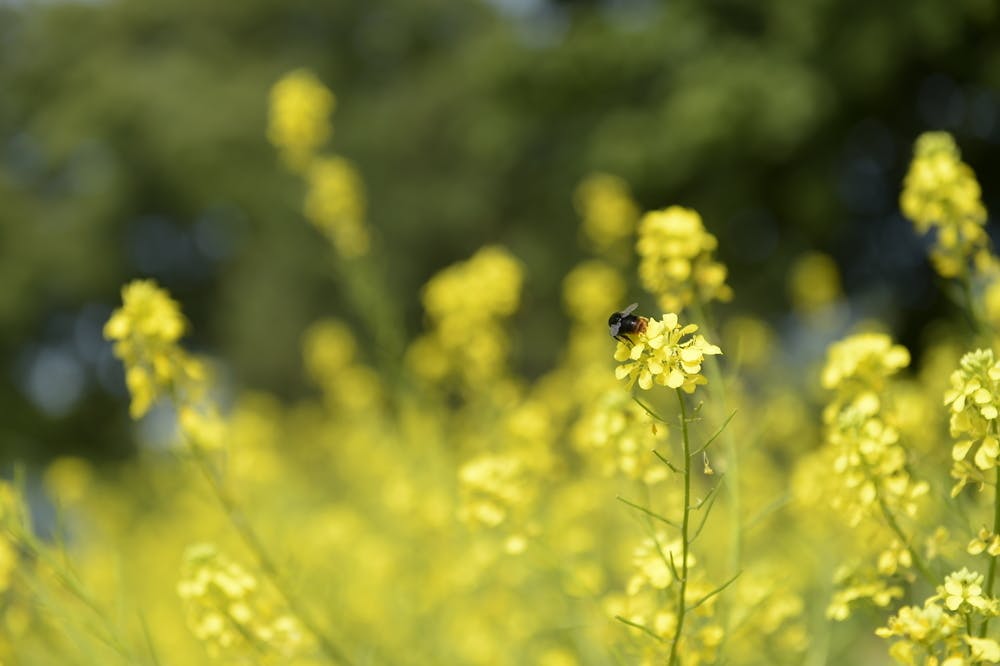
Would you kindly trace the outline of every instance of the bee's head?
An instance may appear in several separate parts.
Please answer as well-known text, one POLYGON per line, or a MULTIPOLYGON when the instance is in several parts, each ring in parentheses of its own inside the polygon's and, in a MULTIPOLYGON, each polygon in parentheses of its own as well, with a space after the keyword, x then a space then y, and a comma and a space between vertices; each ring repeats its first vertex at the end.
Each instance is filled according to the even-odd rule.
POLYGON ((612 337, 618 337, 620 333, 621 323, 623 316, 622 312, 615 312, 609 318, 608 322, 610 333, 612 337))

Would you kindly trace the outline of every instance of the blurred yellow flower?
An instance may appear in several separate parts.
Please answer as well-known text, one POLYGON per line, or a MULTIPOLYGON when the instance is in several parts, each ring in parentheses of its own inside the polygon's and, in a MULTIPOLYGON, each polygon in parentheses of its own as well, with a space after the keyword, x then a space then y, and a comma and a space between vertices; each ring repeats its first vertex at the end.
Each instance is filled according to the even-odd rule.
POLYGON ((788 279, 788 290, 793 307, 796 311, 808 314, 815 312, 832 303, 842 296, 839 271, 833 259, 825 254, 817 252, 809 252, 798 257, 791 267, 788 279))
POLYGON ((619 272, 609 265, 601 261, 593 260, 580 263, 567 274, 563 282, 563 300, 568 314, 575 320, 582 324, 596 327, 600 322, 604 322, 623 300, 626 292, 626 284, 619 272))
POLYGON ((329 118, 337 102, 332 92, 324 86, 312 72, 304 69, 298 69, 285 74, 270 90, 270 111, 267 135, 272 144, 278 148, 289 167, 297 171, 302 171, 308 166, 315 151, 329 139, 332 133, 332 127, 329 118))
POLYGON ((186 322, 177 303, 152 280, 135 280, 122 289, 123 306, 114 311, 104 328, 104 337, 114 341, 114 353, 125 365, 127 385, 132 396, 130 412, 134 419, 144 415, 155 401, 167 393, 179 393, 194 397, 201 391, 206 372, 202 364, 185 353, 177 344, 186 329, 186 322))
POLYGON ((363 182, 353 165, 342 157, 323 157, 313 160, 309 165, 306 174, 308 186, 304 207, 305 216, 313 225, 327 236, 340 256, 351 258, 367 254, 370 247, 369 231, 366 225, 366 204, 363 182))
POLYGON ((575 207, 582 218, 582 227, 585 235, 599 251, 606 251, 617 243, 631 236, 634 230, 639 211, 637 206, 631 197, 626 182, 617 176, 601 173, 596 173, 589 176, 580 183, 574 194, 575 207))
POLYGON ((189 627, 213 657, 254 661, 272 654, 289 657, 303 651, 309 644, 308 637, 296 618, 285 609, 275 596, 262 589, 256 578, 238 564, 219 552, 213 544, 200 543, 189 547, 185 553, 181 579, 177 586, 178 594, 185 604, 189 627))
POLYGON ((728 301, 732 296, 732 290, 726 283, 727 271, 725 266, 711 257, 717 246, 717 239, 705 229, 700 216, 696 211, 678 206, 673 206, 662 210, 647 212, 639 222, 639 233, 636 249, 640 258, 639 275, 643 287, 658 298, 659 305, 666 311, 678 312, 696 301, 703 305, 713 300, 728 301))
POLYGON ((931 256, 935 267, 943 277, 954 277, 966 274, 969 261, 982 252, 988 252, 989 240, 984 228, 987 216, 986 210, 981 200, 980 188, 972 169, 961 160, 959 150, 952 136, 945 132, 929 132, 921 135, 914 144, 914 156, 905 179, 900 201, 903 214, 913 222, 918 232, 923 234, 935 229, 937 234, 931 256))

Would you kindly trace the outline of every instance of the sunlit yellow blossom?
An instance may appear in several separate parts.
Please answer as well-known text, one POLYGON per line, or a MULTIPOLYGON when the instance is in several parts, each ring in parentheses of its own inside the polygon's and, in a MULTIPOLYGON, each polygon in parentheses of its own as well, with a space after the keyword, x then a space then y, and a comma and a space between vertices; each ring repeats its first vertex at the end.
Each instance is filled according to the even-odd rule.
POLYGON ((994 534, 984 526, 978 532, 976 537, 971 540, 967 547, 968 554, 976 555, 985 552, 992 557, 1000 556, 1000 535, 994 534))
POLYGON ((589 176, 577 187, 574 197, 574 202, 578 211, 582 218, 582 228, 588 239, 600 250, 606 250, 618 242, 632 235, 638 216, 638 207, 632 199, 625 181, 613 175, 598 173, 589 176))
POLYGON ((712 300, 728 301, 733 294, 726 282, 726 267, 711 257, 718 244, 716 238, 705 230, 700 215, 694 210, 673 206, 666 209, 648 212, 640 219, 637 252, 640 258, 639 275, 644 288, 657 297, 660 305, 664 310, 677 312, 696 301, 705 304, 712 300))
POLYGON ((626 379, 629 388, 636 384, 646 391, 655 384, 692 393, 698 385, 707 384, 708 380, 701 373, 704 356, 722 354, 718 346, 708 343, 702 335, 693 335, 699 328, 693 324, 681 326, 675 313, 665 313, 660 320, 652 319, 648 320, 644 331, 634 334, 634 343, 619 342, 614 355, 615 360, 621 363, 615 371, 617 379, 626 379))
POLYGON ((948 575, 945 579, 944 585, 939 589, 939 593, 948 609, 952 611, 968 612, 972 609, 982 610, 988 607, 989 603, 983 595, 982 583, 985 577, 981 574, 976 573, 964 568, 962 570, 948 575))
POLYGON ((186 330, 186 322, 177 303, 152 280, 135 280, 122 289, 123 306, 114 311, 104 328, 104 337, 115 341, 114 352, 125 364, 126 382, 132 396, 130 411, 134 419, 144 415, 155 401, 170 391, 188 394, 197 394, 205 377, 205 371, 201 363, 189 356, 176 344, 186 330))
POLYGON ((980 188, 972 169, 961 160, 959 150, 952 137, 944 132, 929 132, 920 136, 915 143, 914 156, 904 182, 900 203, 904 215, 911 219, 920 233, 926 233, 934 229, 937 233, 932 255, 935 267, 943 277, 954 277, 966 273, 969 261, 978 253, 987 250, 990 242, 983 228, 987 215, 981 200, 980 188))
POLYGON ((862 387, 867 390, 882 390, 884 379, 910 364, 910 355, 907 349, 901 345, 894 344, 889 336, 881 333, 864 333, 851 336, 829 346, 827 362, 822 373, 822 386, 827 389, 845 389, 852 391, 862 387))
POLYGON ((304 212, 307 219, 328 237, 338 253, 345 257, 352 258, 367 254, 370 246, 369 232, 366 223, 366 203, 363 183, 358 173, 350 162, 340 157, 324 157, 312 160, 306 173, 308 188, 304 205, 304 212))
POLYGON ((952 437, 958 438, 952 449, 952 456, 955 463, 951 474, 959 480, 952 492, 956 494, 967 482, 975 480, 981 483, 983 479, 981 473, 994 469, 1000 456, 1000 442, 998 438, 997 419, 1000 414, 1000 365, 991 349, 980 349, 966 354, 961 358, 958 369, 950 375, 951 388, 945 393, 944 400, 950 411, 950 432, 952 437), (964 464, 969 454, 974 450, 972 465, 964 464))
POLYGON ((1000 643, 993 639, 989 638, 981 638, 970 636, 963 636, 963 639, 970 649, 972 659, 988 663, 996 663, 1000 662, 1000 643))
POLYGON ((920 645, 929 646, 943 641, 946 642, 954 636, 963 623, 959 617, 948 614, 933 598, 922 607, 914 606, 907 606, 900 608, 896 615, 889 618, 888 625, 876 630, 876 634, 884 638, 896 636, 920 645))
POLYGON ((269 654, 289 657, 303 650, 309 644, 309 639, 297 619, 284 609, 274 594, 269 594, 253 575, 218 551, 212 544, 197 544, 188 548, 185 554, 182 575, 177 587, 178 594, 185 603, 189 628, 213 656, 234 659, 258 659, 269 654))
POLYGON ((270 111, 267 135, 272 144, 281 150, 283 157, 291 168, 301 170, 307 166, 314 152, 328 140, 332 133, 329 117, 335 107, 335 96, 309 70, 298 69, 284 75, 272 88, 270 94, 270 111))

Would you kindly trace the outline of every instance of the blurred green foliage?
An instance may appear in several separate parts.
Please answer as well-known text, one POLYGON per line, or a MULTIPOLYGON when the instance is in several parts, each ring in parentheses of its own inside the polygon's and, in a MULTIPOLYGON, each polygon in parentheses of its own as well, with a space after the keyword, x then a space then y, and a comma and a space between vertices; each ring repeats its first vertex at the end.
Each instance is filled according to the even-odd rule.
POLYGON ((298 340, 308 321, 345 310, 327 248, 301 219, 302 182, 284 170, 264 135, 268 88, 283 72, 311 67, 338 96, 332 148, 358 163, 368 188, 370 216, 402 326, 409 337, 421 328, 418 288, 433 272, 491 242, 507 244, 529 267, 519 361, 531 374, 549 365, 565 327, 558 304, 559 284, 576 254, 578 220, 571 204, 573 187, 593 169, 621 175, 645 207, 684 204, 700 210, 733 276, 738 308, 779 316, 785 306, 784 275, 792 258, 813 247, 832 252, 844 268, 850 293, 864 300, 866 293, 909 327, 927 319, 929 272, 897 210, 896 196, 913 136, 927 128, 950 129, 984 183, 1000 175, 995 147, 1000 138, 1000 47, 997 3, 986 0, 893 0, 888 2, 703 0, 590 2, 397 0, 329 2, 122 0, 101 3, 0 3, 0 400, 0 456, 41 459, 68 450, 96 456, 127 455, 121 373, 99 331, 125 280, 153 276, 181 300, 194 323, 194 346, 226 358, 238 382, 292 395, 302 390, 298 340))

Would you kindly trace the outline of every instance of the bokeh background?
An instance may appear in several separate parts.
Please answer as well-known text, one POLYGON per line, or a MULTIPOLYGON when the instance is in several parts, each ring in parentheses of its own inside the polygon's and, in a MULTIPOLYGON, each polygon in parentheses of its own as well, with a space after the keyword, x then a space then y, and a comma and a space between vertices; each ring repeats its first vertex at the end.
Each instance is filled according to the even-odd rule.
POLYGON ((123 375, 100 331, 127 279, 150 276, 172 291, 195 326, 190 345, 224 360, 232 383, 293 397, 304 392, 299 340, 308 323, 326 314, 352 320, 326 247, 302 218, 303 182, 284 168, 265 136, 268 88, 286 71, 307 66, 338 94, 331 148, 357 163, 367 186, 371 224, 403 334, 409 339, 422 328, 419 287, 432 273, 490 243, 503 243, 525 262, 525 301, 516 323, 515 363, 528 377, 553 364, 567 325, 559 308, 561 279, 580 254, 573 189, 589 172, 604 171, 623 177, 644 209, 678 203, 701 211, 737 292, 730 311, 753 311, 789 335, 787 271, 804 252, 823 251, 838 261, 852 318, 877 311, 903 343, 917 349, 927 322, 950 313, 934 283, 921 242, 898 212, 898 192, 914 138, 927 128, 952 131, 982 184, 988 209, 1000 210, 1000 4, 987 0, 670 0, 531 0, 328 2, 261 0, 112 0, 97 2, 0 2, 0 459, 42 462, 65 453, 103 460, 131 455, 123 375))

